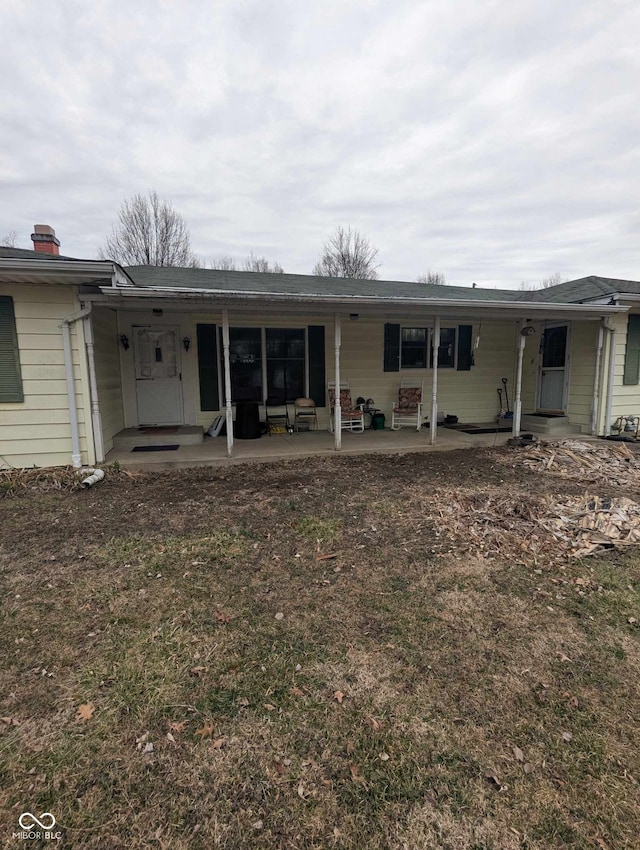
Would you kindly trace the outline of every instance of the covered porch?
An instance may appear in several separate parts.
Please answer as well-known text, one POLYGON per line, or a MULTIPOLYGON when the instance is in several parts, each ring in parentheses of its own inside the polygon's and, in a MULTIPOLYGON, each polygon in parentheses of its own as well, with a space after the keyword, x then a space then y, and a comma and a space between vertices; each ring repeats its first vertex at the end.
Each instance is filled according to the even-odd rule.
MULTIPOLYGON (((152 291, 113 286, 91 297, 97 404, 102 424, 103 458, 131 466, 202 464, 315 455, 339 451, 346 453, 419 451, 501 444, 521 431, 523 414, 555 417, 576 434, 601 433, 609 400, 610 374, 605 365, 615 342, 606 318, 619 307, 545 304, 470 297, 446 299, 402 297, 386 294, 343 297, 335 294, 181 291, 156 286, 152 291), (264 423, 266 398, 284 390, 290 403, 299 395, 315 399, 319 429, 311 433, 266 435, 252 441, 233 438, 236 403, 249 401, 258 406, 264 423), (352 399, 367 399, 386 416, 385 430, 354 433, 330 426, 330 418, 340 421, 340 409, 330 410, 328 386, 348 380, 352 399), (116 444, 124 431, 153 427, 191 428, 198 434, 194 444, 161 451, 132 451, 116 444), (388 427, 403 379, 418 380, 422 387, 421 427, 392 432, 388 427), (464 423, 484 425, 488 433, 470 434, 441 427, 445 415, 464 423), (210 438, 204 435, 217 418, 226 424, 226 436, 210 438), (493 430, 501 412, 509 415, 499 424, 509 432, 493 430)), ((159 443, 173 445, 170 434, 159 443)))
MULTIPOLYGON (((112 449, 107 455, 106 463, 117 462, 125 468, 146 470, 198 466, 221 466, 231 463, 256 463, 335 454, 335 439, 332 433, 325 431, 303 431, 291 434, 275 434, 254 440, 233 440, 233 457, 228 458, 226 437, 205 437, 200 442, 183 444, 172 450, 134 452, 128 447, 112 449)), ((425 427, 420 432, 407 428, 399 431, 365 429, 362 433, 342 432, 341 453, 345 455, 378 454, 401 454, 418 452, 447 451, 504 445, 511 436, 511 432, 499 431, 473 435, 439 426, 436 444, 431 444, 430 433, 425 427)), ((163 437, 158 433, 157 437, 171 445, 172 433, 163 437)))

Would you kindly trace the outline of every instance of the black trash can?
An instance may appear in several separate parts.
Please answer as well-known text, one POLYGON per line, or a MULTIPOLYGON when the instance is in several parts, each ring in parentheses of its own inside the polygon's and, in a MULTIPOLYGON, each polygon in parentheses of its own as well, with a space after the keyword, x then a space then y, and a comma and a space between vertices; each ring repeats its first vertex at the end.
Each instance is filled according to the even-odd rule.
POLYGON ((255 439, 261 437, 261 432, 259 416, 259 403, 251 401, 236 402, 236 417, 234 425, 234 436, 238 439, 255 439))
POLYGON ((385 426, 385 414, 381 412, 377 412, 372 415, 371 429, 376 430, 384 430, 385 426))

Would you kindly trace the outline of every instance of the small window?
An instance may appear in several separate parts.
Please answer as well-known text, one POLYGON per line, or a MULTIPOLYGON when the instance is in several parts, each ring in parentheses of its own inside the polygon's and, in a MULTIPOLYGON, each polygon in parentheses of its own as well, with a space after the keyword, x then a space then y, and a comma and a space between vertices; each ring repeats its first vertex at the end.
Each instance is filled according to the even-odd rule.
POLYGON ((23 402, 24 396, 22 383, 13 299, 7 296, 0 296, 0 403, 23 402))
MULTIPOLYGON (((433 368, 433 358, 431 349, 432 343, 432 330, 427 328, 410 328, 404 327, 401 334, 401 369, 420 368, 433 368)), ((456 354, 456 343, 457 328, 440 328, 440 343, 438 351, 438 368, 455 368, 456 354)))

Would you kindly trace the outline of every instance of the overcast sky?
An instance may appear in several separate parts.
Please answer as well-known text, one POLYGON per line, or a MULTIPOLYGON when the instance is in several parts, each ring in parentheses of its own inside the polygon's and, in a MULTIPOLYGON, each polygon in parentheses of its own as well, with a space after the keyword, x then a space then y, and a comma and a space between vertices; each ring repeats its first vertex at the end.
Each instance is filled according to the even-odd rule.
POLYGON ((281 263, 287 272, 310 273, 324 241, 338 224, 364 232, 378 249, 382 278, 411 280, 428 269, 444 272, 449 283, 517 287, 522 280, 537 281, 558 271, 565 279, 594 274, 640 280, 640 4, 635 0, 291 0, 199 0, 100 2, 4 0, 0 12, 0 236, 17 230, 19 246, 29 247, 33 223, 52 224, 67 255, 94 257, 124 198, 153 187, 186 217, 194 250, 204 260, 224 253, 241 259, 251 250, 281 263))

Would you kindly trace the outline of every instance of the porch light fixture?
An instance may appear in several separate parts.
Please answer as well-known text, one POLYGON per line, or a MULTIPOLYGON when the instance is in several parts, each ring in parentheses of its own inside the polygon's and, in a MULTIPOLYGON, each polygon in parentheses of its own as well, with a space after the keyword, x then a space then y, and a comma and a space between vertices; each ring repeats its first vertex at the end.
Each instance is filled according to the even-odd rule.
POLYGON ((532 325, 528 325, 524 327, 523 327, 520 332, 524 337, 529 336, 535 333, 535 329, 532 325))
POLYGON ((349 319, 352 321, 357 321, 359 318, 359 314, 357 313, 350 313, 349 315, 349 319))
POLYGON ((122 334, 120 337, 120 341, 124 350, 128 350, 130 346, 129 340, 126 334, 122 334))
POLYGON ((185 336, 183 339, 183 345, 185 352, 188 352, 190 348, 191 344, 190 338, 185 336))

